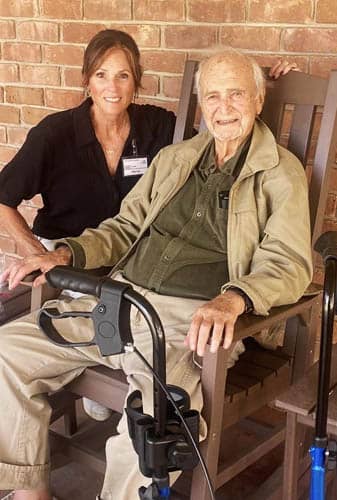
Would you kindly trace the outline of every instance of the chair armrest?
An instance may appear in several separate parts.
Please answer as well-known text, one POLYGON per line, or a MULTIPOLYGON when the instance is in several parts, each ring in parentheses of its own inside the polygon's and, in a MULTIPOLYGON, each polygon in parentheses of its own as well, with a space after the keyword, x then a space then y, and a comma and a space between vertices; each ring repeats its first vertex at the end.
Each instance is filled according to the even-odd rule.
POLYGON ((251 313, 240 316, 235 326, 233 342, 255 335, 277 323, 288 319, 309 310, 316 301, 320 300, 320 294, 302 297, 296 304, 281 306, 272 308, 268 316, 258 316, 251 313))

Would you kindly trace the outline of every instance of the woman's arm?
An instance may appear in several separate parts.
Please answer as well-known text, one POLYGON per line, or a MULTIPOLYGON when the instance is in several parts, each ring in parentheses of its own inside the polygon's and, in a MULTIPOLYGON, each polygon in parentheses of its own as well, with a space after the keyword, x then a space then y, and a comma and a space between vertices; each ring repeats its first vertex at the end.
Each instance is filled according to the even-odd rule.
POLYGON ((17 209, 0 203, 0 227, 6 231, 12 239, 14 239, 17 245, 17 252, 24 257, 28 256, 28 255, 45 253, 47 251, 43 245, 38 241, 31 231, 25 220, 18 211, 17 209))

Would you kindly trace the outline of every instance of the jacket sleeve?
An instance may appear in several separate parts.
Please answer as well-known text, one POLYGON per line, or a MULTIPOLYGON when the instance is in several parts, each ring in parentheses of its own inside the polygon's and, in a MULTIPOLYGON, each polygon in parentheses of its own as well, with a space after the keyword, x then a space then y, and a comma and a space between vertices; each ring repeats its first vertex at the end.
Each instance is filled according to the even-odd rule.
POLYGON ((135 242, 141 235, 144 227, 148 227, 148 215, 155 191, 157 166, 160 162, 160 152, 145 173, 140 179, 132 190, 127 195, 122 202, 119 214, 112 218, 106 219, 95 229, 87 228, 78 238, 67 238, 63 240, 59 240, 58 244, 67 244, 71 249, 73 256, 73 266, 89 269, 105 266, 114 266, 128 251, 135 242))
MULTIPOLYGON (((255 313, 263 315, 267 315, 270 308, 274 306, 294 303, 303 295, 312 278, 312 262, 311 243, 307 180, 302 166, 296 158, 283 150, 281 154, 280 163, 277 167, 263 173, 260 181, 255 187, 258 217, 261 222, 261 215, 259 211, 264 213, 263 217, 264 223, 260 225, 260 240, 252 255, 248 272, 224 285, 222 291, 226 290, 230 286, 235 286, 243 290, 249 297, 253 303, 255 313)), ((240 244, 244 245, 244 234, 240 244)))

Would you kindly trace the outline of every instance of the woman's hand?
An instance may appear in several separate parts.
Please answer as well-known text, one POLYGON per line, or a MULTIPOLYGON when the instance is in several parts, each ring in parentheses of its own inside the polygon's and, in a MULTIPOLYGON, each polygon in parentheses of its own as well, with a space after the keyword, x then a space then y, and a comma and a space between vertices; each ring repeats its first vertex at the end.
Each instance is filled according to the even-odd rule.
POLYGON ((71 264, 72 258, 72 254, 70 250, 67 246, 62 246, 53 251, 29 256, 22 259, 10 265, 8 269, 5 270, 0 279, 0 281, 8 281, 8 287, 10 290, 15 288, 25 277, 35 271, 41 271, 41 273, 33 282, 33 286, 36 287, 46 282, 45 273, 57 265, 67 265, 71 264))
POLYGON ((279 59, 271 68, 269 72, 269 76, 272 78, 277 79, 282 75, 286 75, 289 71, 300 71, 300 70, 295 62, 290 62, 284 59, 279 59))

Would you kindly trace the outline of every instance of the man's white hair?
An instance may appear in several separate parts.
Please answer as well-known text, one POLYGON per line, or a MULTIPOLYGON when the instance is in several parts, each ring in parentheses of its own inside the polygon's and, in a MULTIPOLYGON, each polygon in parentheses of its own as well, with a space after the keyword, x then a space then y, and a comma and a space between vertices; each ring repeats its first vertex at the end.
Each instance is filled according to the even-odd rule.
POLYGON ((262 70, 254 58, 230 46, 223 46, 213 49, 211 54, 200 61, 195 77, 196 86, 199 102, 201 94, 200 81, 209 62, 214 60, 214 64, 227 61, 228 60, 235 60, 243 62, 247 64, 251 67, 256 85, 257 93, 256 97, 260 97, 263 103, 265 94, 265 78, 262 70))

